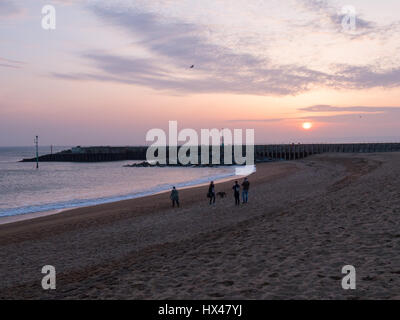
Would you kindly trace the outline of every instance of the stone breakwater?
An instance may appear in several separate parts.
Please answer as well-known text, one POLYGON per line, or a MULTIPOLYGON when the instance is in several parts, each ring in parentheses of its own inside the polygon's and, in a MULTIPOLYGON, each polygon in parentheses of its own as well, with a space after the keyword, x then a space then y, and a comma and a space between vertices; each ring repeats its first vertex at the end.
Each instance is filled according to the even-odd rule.
MULTIPOLYGON (((363 153, 400 152, 400 143, 359 143, 357 144, 287 144, 265 145, 256 145, 254 149, 255 154, 254 157, 256 162, 265 162, 279 160, 297 160, 314 154, 331 153, 363 153)), ((92 162, 123 161, 130 160, 135 161, 146 160, 147 146, 137 146, 135 147, 78 147, 63 151, 58 153, 39 156, 39 162, 92 162)), ((37 158, 30 158, 28 159, 23 159, 22 162, 35 162, 37 158)), ((223 162, 223 149, 221 146, 221 158, 223 162)), ((167 160, 169 156, 167 146, 167 160)), ((245 154, 245 147, 243 147, 243 154, 245 154)))

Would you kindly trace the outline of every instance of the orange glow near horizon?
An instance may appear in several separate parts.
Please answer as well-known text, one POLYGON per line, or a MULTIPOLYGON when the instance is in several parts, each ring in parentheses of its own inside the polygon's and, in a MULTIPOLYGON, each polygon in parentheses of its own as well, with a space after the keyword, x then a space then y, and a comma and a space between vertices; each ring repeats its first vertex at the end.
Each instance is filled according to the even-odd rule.
POLYGON ((304 130, 308 130, 312 129, 313 125, 311 122, 306 122, 302 124, 302 127, 304 130))

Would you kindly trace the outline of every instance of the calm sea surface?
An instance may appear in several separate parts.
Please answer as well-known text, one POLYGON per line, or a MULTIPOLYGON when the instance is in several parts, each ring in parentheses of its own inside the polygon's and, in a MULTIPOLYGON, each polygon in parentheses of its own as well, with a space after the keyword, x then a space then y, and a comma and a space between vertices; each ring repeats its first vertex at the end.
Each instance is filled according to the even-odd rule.
MULTIPOLYGON (((35 167, 35 163, 23 163, 17 162, 23 158, 32 158, 36 155, 33 147, 0 147, 0 218, 10 216, 92 205, 139 197, 152 194, 170 189, 174 185, 180 188, 205 183, 209 181, 223 179, 235 175, 235 169, 231 167, 207 168, 123 168, 125 164, 133 163, 133 161, 98 163, 88 163, 46 162, 40 163, 39 171, 35 167)), ((50 153, 50 147, 42 148, 38 151, 40 155, 50 153)), ((69 147, 54 147, 52 151, 57 152, 69 147)))

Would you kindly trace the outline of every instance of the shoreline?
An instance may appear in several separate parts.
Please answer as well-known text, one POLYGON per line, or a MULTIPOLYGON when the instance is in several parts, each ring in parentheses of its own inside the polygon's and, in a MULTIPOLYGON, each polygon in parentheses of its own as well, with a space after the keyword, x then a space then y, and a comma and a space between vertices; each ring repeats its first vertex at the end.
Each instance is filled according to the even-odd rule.
POLYGON ((45 217, 58 214, 64 211, 65 210, 50 210, 52 211, 47 211, 30 213, 15 215, 0 217, 0 225, 5 225, 17 222, 31 220, 43 217, 45 217))
MULTIPOLYGON (((131 199, 108 203, 63 210, 61 213, 35 217, 34 219, 21 220, 4 224, 0 224, 0 244, 11 243, 22 240, 29 240, 46 238, 49 229, 54 237, 65 232, 83 230, 90 226, 95 225, 98 227, 110 225, 120 221, 152 216, 162 211, 166 211, 170 213, 177 211, 171 207, 171 201, 169 198, 169 189, 163 192, 139 198, 131 199)), ((208 182, 203 184, 192 186, 185 188, 179 188, 180 192, 180 200, 181 206, 180 210, 199 204, 208 204, 209 200, 205 197, 208 189, 208 182)), ((261 175, 260 180, 266 175, 272 177, 286 175, 282 168, 294 166, 289 163, 278 162, 276 163, 263 163, 257 165, 257 171, 250 176, 261 175), (264 168, 261 173, 258 170, 259 167, 264 168), (266 173, 265 167, 272 170, 266 173)), ((232 181, 236 179, 241 179, 245 176, 231 176, 223 180, 215 182, 217 191, 226 191, 229 197, 232 190, 232 181)), ((257 183, 258 178, 253 183, 257 183)))
MULTIPOLYGON (((151 191, 140 193, 131 197, 125 199, 113 200, 87 205, 69 207, 69 208, 58 209, 43 211, 21 214, 12 215, 8 216, 0 217, 0 226, 7 225, 14 223, 25 221, 30 221, 36 219, 50 216, 63 214, 63 213, 80 209, 85 208, 89 208, 99 206, 106 204, 115 204, 119 202, 145 198, 161 194, 169 193, 171 190, 151 191)), ((182 187, 178 187, 178 191, 183 190, 206 186, 210 182, 199 182, 192 181, 188 182, 184 182, 183 184, 189 184, 182 187), (195 184, 190 184, 193 182, 195 184)), ((231 175, 220 179, 214 180, 216 185, 222 183, 229 181, 232 181, 236 179, 241 179, 245 175, 235 175, 235 172, 231 175)), ((121 196, 120 198, 125 196, 121 196)))

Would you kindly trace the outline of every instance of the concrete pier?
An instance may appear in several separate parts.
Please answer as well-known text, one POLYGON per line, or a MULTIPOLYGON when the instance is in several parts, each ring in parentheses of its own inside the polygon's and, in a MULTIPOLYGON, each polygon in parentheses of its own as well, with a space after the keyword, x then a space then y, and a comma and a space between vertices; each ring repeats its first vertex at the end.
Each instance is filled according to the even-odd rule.
POLYGON ((400 152, 400 143, 358 143, 356 144, 297 144, 275 145, 259 145, 255 146, 255 157, 256 161, 281 160, 297 160, 314 154, 327 153, 366 153, 389 152, 400 152))
MULTIPOLYGON (((284 160, 288 161, 300 159, 307 157, 314 154, 329 153, 366 153, 389 152, 400 152, 400 143, 352 143, 348 144, 289 144, 267 145, 256 145, 254 149, 256 162, 284 160)), ((77 147, 57 153, 44 155, 39 157, 39 162, 100 162, 113 161, 136 160, 146 160, 146 152, 149 147, 143 146, 136 147, 77 147)), ((36 161, 36 157, 29 159, 23 159, 22 162, 31 162, 36 161)), ((245 147, 243 147, 243 154, 245 154, 245 147)), ((223 153, 223 148, 221 148, 221 156, 223 153)))

